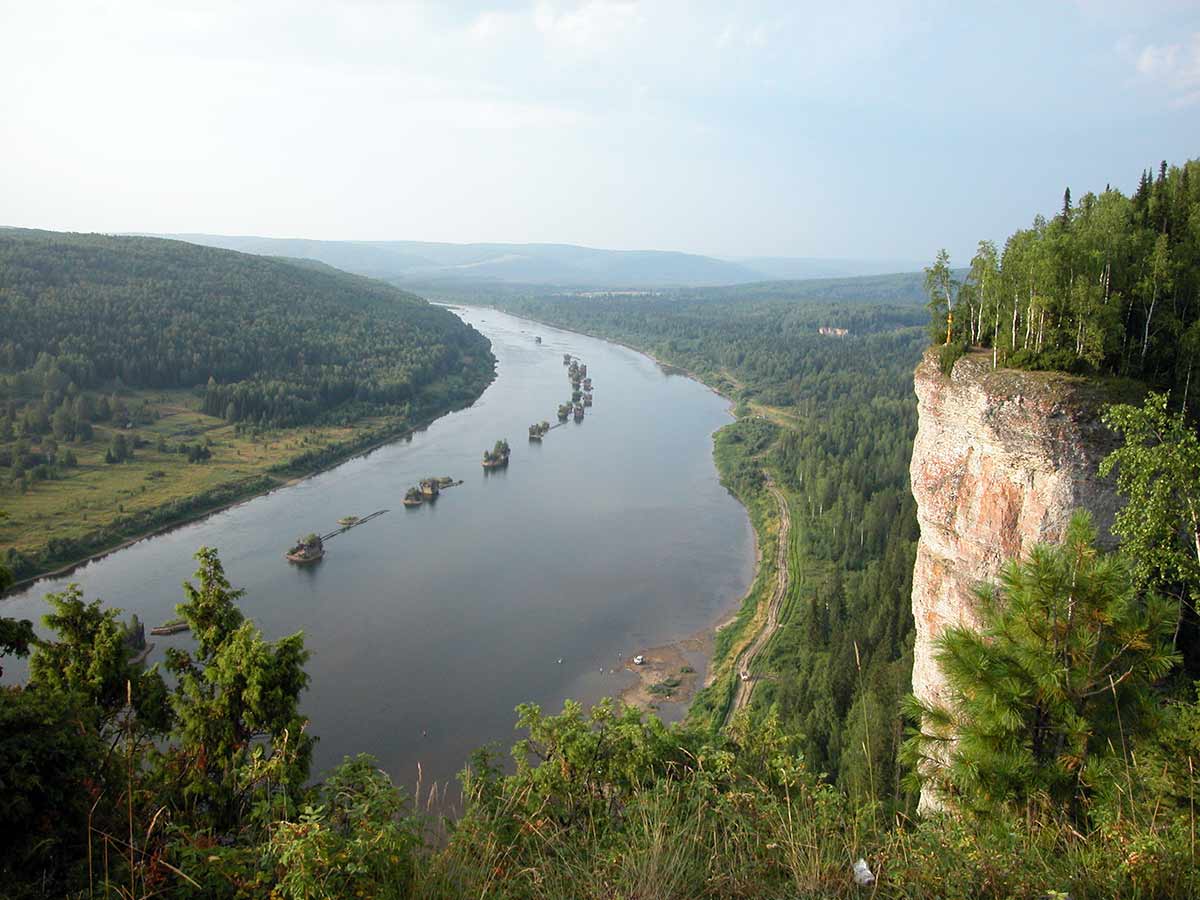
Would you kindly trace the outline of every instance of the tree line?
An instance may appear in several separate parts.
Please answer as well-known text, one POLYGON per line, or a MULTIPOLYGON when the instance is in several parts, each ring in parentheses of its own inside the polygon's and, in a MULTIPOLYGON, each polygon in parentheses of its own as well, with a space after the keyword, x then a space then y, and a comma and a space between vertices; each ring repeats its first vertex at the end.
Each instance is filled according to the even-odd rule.
POLYGON ((1000 248, 990 240, 981 241, 964 277, 958 278, 944 249, 925 273, 933 343, 951 348, 943 353, 946 365, 969 346, 991 348, 996 365, 1132 377, 1176 392, 1179 403, 1186 405, 1196 362, 1200 359, 1200 159, 1175 166, 1162 162, 1156 171, 1144 171, 1131 197, 1110 186, 1074 200, 1068 187, 1057 216, 1037 216, 1030 227, 1014 232, 1000 248))

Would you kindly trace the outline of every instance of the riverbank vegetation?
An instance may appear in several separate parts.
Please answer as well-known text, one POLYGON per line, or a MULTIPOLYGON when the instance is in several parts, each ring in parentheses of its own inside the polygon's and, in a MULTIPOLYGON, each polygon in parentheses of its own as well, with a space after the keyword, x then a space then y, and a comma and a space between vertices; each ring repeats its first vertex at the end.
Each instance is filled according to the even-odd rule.
POLYGON ((387 285, 329 270, 161 240, 3 230, 0 234, 0 496, 10 515, 0 526, 0 543, 10 569, 21 580, 79 560, 128 539, 242 499, 396 437, 449 409, 472 401, 493 376, 488 341, 454 315, 387 285))

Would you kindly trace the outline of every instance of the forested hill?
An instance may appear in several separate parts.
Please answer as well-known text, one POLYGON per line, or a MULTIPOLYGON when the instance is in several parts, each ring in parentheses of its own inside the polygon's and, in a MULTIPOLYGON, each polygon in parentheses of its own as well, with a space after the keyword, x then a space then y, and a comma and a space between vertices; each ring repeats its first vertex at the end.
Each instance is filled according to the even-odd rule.
POLYGON ((351 409, 398 409, 417 399, 423 388, 443 379, 491 367, 488 341, 453 315, 393 286, 329 269, 161 239, 0 229, 0 392, 13 416, 22 397, 44 406, 31 414, 51 416, 62 402, 90 389, 207 387, 203 411, 230 420, 277 426, 329 420, 351 409))

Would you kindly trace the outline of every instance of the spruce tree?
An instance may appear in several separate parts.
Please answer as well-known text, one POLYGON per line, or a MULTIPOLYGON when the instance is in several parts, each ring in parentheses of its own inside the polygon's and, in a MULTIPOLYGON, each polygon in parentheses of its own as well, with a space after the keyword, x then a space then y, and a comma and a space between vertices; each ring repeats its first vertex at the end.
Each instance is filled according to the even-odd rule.
POLYGON ((189 625, 197 644, 194 654, 170 647, 166 667, 177 681, 170 701, 176 720, 163 771, 168 773, 176 812, 197 827, 230 834, 255 823, 257 815, 293 809, 308 776, 313 741, 305 733, 307 723, 298 710, 299 696, 309 682, 303 667, 309 656, 300 633, 269 643, 235 605, 243 593, 231 587, 215 550, 205 547, 198 550, 197 584, 185 583, 186 602, 175 607, 189 625))

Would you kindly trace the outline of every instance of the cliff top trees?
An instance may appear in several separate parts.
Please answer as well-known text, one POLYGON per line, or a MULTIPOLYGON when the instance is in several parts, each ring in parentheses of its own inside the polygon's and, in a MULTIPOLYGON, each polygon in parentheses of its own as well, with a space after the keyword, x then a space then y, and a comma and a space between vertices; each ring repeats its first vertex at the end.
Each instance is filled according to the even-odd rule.
POLYGON ((925 269, 925 289, 930 298, 927 307, 931 311, 932 320, 930 325, 931 336, 935 343, 951 344, 953 333, 953 316, 960 284, 952 275, 949 253, 944 248, 939 250, 933 265, 925 269))
POLYGON ((1019 230, 1009 237, 998 260, 982 243, 960 292, 953 294, 948 257, 943 250, 927 271, 933 344, 946 343, 946 318, 954 315, 954 335, 974 345, 993 348, 994 364, 1023 368, 1097 372, 1135 377, 1157 384, 1183 387, 1188 384, 1200 344, 1195 327, 1200 321, 1200 160, 1191 160, 1178 167, 1161 166, 1157 180, 1144 173, 1141 186, 1131 198, 1109 188, 1100 194, 1086 193, 1074 207, 1066 194, 1061 212, 1050 220, 1037 216, 1030 228, 1019 230))

